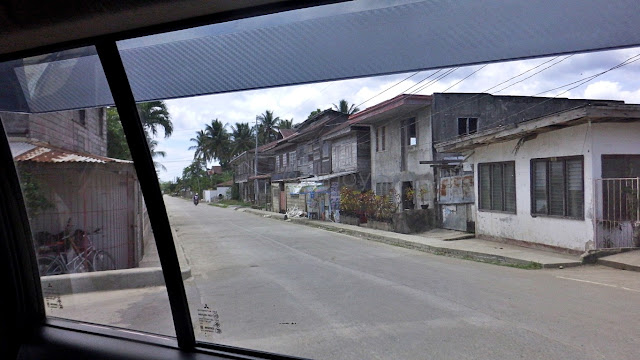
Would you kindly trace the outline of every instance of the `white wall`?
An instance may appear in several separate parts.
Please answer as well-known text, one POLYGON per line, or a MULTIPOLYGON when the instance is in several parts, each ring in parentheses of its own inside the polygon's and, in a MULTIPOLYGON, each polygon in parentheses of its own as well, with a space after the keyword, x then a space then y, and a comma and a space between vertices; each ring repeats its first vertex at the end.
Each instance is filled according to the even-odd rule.
POLYGON ((481 148, 477 148, 469 160, 474 164, 475 176, 476 208, 478 208, 478 163, 515 160, 517 214, 509 214, 478 210, 476 216, 476 234, 480 235, 525 241, 582 251, 593 247, 594 234, 593 215, 594 198, 593 179, 601 177, 601 154, 640 154, 640 123, 623 124, 619 123, 600 123, 598 124, 585 124, 538 135, 535 139, 525 142, 515 155, 514 151, 518 140, 489 145, 481 148), (537 216, 531 217, 530 172, 530 159, 538 158, 569 156, 584 155, 584 206, 585 220, 580 220, 537 216))
POLYGON ((602 169, 601 156, 618 154, 623 155, 636 154, 640 154, 640 123, 629 123, 625 124, 617 123, 600 123, 598 124, 592 124, 593 140, 593 153, 594 177, 600 178, 602 174, 602 169))
POLYGON ((516 215, 482 210, 477 210, 476 219, 476 234, 480 235, 531 242, 582 251, 593 238, 592 209, 592 171, 591 132, 588 125, 581 125, 537 135, 536 139, 525 142, 515 155, 514 151, 518 140, 494 144, 476 149, 470 160, 474 163, 475 175, 476 209, 478 209, 478 163, 515 160, 516 186, 516 215), (585 202, 585 220, 580 220, 537 216, 531 217, 530 178, 530 159, 559 156, 584 155, 584 166, 585 182, 584 186, 585 202))
POLYGON ((214 202, 218 201, 219 195, 221 193, 224 199, 229 199, 227 192, 230 188, 231 187, 219 187, 215 190, 204 190, 203 193, 203 198, 202 200, 206 202, 214 202))

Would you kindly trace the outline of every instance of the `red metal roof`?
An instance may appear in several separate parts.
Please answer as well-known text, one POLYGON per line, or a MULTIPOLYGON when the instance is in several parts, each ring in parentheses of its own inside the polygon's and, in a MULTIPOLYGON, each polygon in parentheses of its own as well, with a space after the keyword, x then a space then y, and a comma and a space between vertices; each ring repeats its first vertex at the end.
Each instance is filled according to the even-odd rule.
POLYGON ((216 184, 216 187, 226 187, 234 185, 233 180, 228 180, 230 181, 221 182, 223 183, 216 184))
POLYGON ((47 144, 26 142, 34 147, 33 148, 18 155, 14 159, 19 162, 28 162, 26 161, 44 163, 75 163, 79 162, 90 163, 134 163, 131 161, 111 158, 80 152, 57 148, 51 146, 47 144))
POLYGON ((424 102, 425 105, 429 104, 432 99, 432 95, 401 94, 393 98, 372 106, 350 116, 349 119, 355 122, 360 121, 372 116, 377 115, 410 103, 420 102, 424 102))
POLYGON ((287 138, 296 133, 296 129, 279 129, 280 132, 283 137, 283 138, 287 138))

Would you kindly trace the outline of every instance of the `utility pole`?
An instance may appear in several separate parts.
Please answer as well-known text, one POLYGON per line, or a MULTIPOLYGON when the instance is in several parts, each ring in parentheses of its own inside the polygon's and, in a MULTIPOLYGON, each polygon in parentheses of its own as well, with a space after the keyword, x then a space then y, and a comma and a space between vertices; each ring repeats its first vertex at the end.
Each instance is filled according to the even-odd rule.
MULTIPOLYGON (((256 116, 255 135, 255 145, 254 166, 254 177, 256 177, 257 177, 258 173, 258 116, 256 116)), ((256 205, 258 205, 258 179, 254 178, 254 200, 256 205)))

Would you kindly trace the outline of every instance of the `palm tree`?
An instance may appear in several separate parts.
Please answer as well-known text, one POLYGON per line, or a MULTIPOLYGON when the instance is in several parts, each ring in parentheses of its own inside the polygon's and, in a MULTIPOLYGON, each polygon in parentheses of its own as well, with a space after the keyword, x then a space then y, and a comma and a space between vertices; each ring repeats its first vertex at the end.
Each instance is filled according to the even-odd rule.
MULTIPOLYGON (((157 157, 162 157, 162 158, 166 157, 166 152, 164 151, 160 151, 156 150, 156 148, 158 144, 157 140, 156 140, 152 138, 147 134, 147 136, 146 136, 151 156, 154 159, 157 157)), ((155 166, 157 173, 159 169, 162 170, 167 171, 166 167, 162 164, 154 160, 154 162, 154 168, 155 166)))
POLYGON ((255 145, 255 139, 253 130, 248 123, 237 123, 235 127, 231 125, 232 150, 232 154, 236 155, 248 150, 252 149, 255 145))
POLYGON ((205 152, 208 160, 218 160, 223 167, 224 163, 228 162, 230 158, 230 140, 229 135, 226 129, 227 124, 224 124, 217 119, 211 121, 211 124, 207 124, 204 131, 208 139, 207 146, 205 152))
POLYGON ((278 129, 292 129, 293 127, 293 118, 288 120, 286 119, 281 119, 277 125, 278 129))
POLYGON ((165 103, 162 101, 150 101, 152 102, 142 103, 137 105, 140 119, 146 132, 151 133, 154 137, 157 135, 158 127, 162 128, 164 133, 164 137, 167 138, 172 134, 173 128, 170 116, 165 103))
POLYGON ((194 156, 194 160, 198 159, 207 162, 209 161, 207 147, 208 147, 209 139, 206 134, 203 130, 199 130, 196 134, 196 138, 191 138, 190 141, 195 143, 195 145, 189 147, 188 150, 195 150, 194 156))
POLYGON ((323 111, 319 108, 317 108, 317 109, 313 111, 308 115, 307 120, 311 119, 312 118, 318 114, 322 112, 323 111))
POLYGON ((259 139, 263 145, 265 144, 278 139, 278 124, 280 121, 280 117, 274 117, 273 111, 266 110, 264 114, 257 115, 257 120, 259 121, 258 128, 259 139))
POLYGON ((335 110, 341 113, 349 115, 353 114, 359 111, 361 109, 357 108, 354 104, 349 105, 348 101, 344 99, 341 99, 338 105, 334 104, 333 105, 335 110))

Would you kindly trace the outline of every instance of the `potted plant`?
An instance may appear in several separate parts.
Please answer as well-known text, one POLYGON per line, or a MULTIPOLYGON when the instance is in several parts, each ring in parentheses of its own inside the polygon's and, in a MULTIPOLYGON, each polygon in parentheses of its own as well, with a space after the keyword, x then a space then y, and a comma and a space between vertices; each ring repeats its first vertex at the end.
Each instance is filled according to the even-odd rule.
POLYGON ((422 209, 428 209, 429 204, 425 204, 425 198, 428 193, 428 190, 425 185, 419 189, 419 193, 421 200, 423 204, 421 206, 422 209))
POLYGON ((415 190, 411 187, 408 187, 405 191, 405 197, 407 201, 406 206, 409 209, 413 209, 414 205, 415 190))

